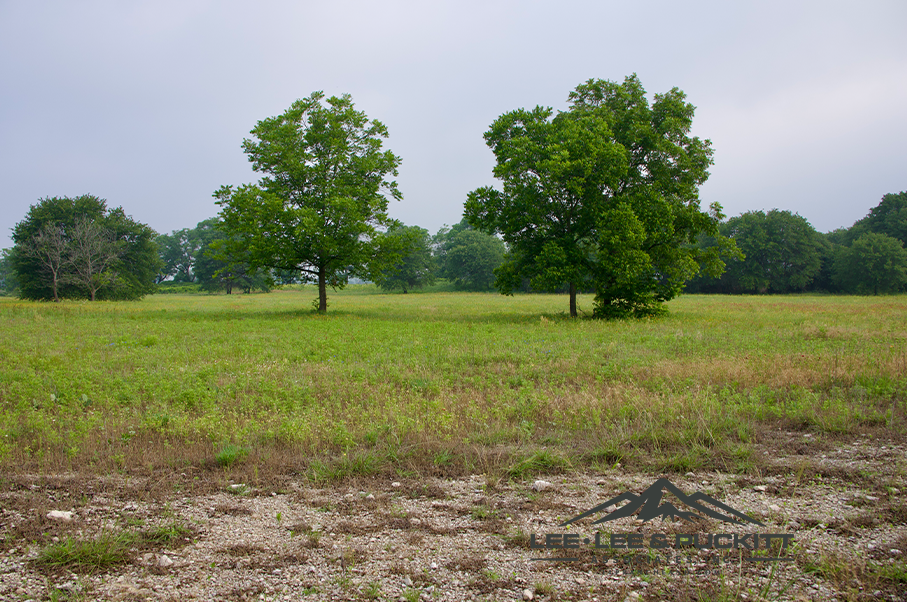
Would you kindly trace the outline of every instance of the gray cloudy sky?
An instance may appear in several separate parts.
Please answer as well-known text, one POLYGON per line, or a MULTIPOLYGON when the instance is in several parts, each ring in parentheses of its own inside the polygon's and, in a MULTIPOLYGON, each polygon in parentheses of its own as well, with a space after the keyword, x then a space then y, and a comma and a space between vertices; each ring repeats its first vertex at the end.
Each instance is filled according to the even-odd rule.
POLYGON ((798 212, 822 232, 850 225, 877 204, 883 194, 907 189, 907 3, 902 0, 743 2, 620 1, 502 2, 408 2, 48 1, 0 0, 0 247, 11 247, 10 229, 40 197, 96 194, 162 233, 190 226, 217 213, 211 194, 220 186, 257 180, 239 145, 257 121, 281 113, 295 100, 320 89, 329 95, 351 93, 358 109, 389 127, 387 146, 403 159, 398 181, 405 200, 391 205, 391 216, 432 231, 459 221, 467 192, 492 182, 493 157, 481 136, 493 120, 505 111, 542 104, 564 110, 569 91, 590 77, 619 81, 635 71, 650 94, 680 87, 697 108, 693 133, 713 141, 715 164, 701 194, 703 206, 718 200, 729 217, 749 210, 779 208, 798 212))

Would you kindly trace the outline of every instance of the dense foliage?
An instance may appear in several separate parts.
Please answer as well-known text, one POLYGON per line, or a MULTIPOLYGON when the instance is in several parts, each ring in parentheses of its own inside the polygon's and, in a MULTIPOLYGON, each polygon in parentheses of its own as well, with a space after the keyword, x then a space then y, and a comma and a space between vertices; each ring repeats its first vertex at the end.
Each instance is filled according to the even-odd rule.
MULTIPOLYGON (((272 271, 262 268, 253 268, 249 263, 248 252, 240 247, 224 244, 231 239, 217 218, 211 218, 198 223, 194 229, 186 228, 174 231, 169 235, 161 235, 156 238, 161 258, 162 269, 158 277, 160 282, 169 277, 175 283, 199 283, 201 290, 210 292, 223 291, 230 295, 235 288, 249 293, 254 290, 270 291, 275 279, 272 271)), ((291 278, 285 277, 281 280, 285 283, 291 278)))
POLYGON ((295 102, 281 115, 260 121, 251 132, 255 139, 244 139, 243 148, 256 171, 265 174, 257 185, 225 186, 215 193, 224 229, 231 236, 224 244, 244 252, 251 266, 297 271, 308 281, 318 282, 319 291, 318 311, 327 310, 326 286, 342 287, 351 275, 372 277, 398 258, 392 252, 395 242, 382 236, 382 228, 392 224, 387 215, 388 198, 402 199, 395 181, 389 181, 388 176, 396 176, 400 159, 390 151, 382 150, 382 140, 388 136, 386 126, 355 110, 350 95, 325 99, 323 93, 317 91, 307 98, 295 102))
POLYGON ((209 292, 221 291, 231 294, 235 288, 247 293, 257 290, 268 292, 273 285, 273 279, 269 270, 251 266, 248 251, 239 245, 230 245, 231 237, 225 231, 217 217, 200 222, 193 231, 192 238, 198 241, 199 249, 193 268, 195 277, 202 289, 209 292))
POLYGON ((463 219, 461 222, 449 228, 445 226, 435 236, 433 242, 440 275, 453 283, 455 287, 464 290, 492 290, 495 279, 495 269, 502 265, 506 249, 504 242, 495 236, 474 229, 463 219))
POLYGON ((719 279, 700 278, 691 288, 699 287, 703 292, 752 293, 779 293, 804 291, 820 273, 822 252, 826 244, 822 236, 802 217, 787 211, 772 210, 767 213, 760 211, 752 211, 730 219, 719 227, 720 233, 734 240, 744 257, 728 260, 726 272, 719 279))
POLYGON ((866 232, 856 239, 850 247, 841 247, 834 256, 833 270, 835 283, 844 291, 865 294, 893 293, 903 290, 907 282, 907 253, 901 241, 885 234, 873 232, 866 232))
POLYGON ((892 193, 884 195, 879 205, 873 208, 867 216, 855 223, 849 232, 847 243, 852 242, 867 232, 882 234, 897 239, 907 246, 907 190, 896 194, 892 193))
MULTIPOLYGON (((729 261, 726 272, 719 278, 698 275, 687 287, 687 292, 720 293, 790 293, 808 291, 860 294, 896 293, 907 289, 907 251, 897 235, 904 236, 907 220, 907 193, 886 194, 879 205, 850 228, 843 228, 824 234, 819 233, 802 216, 779 210, 747 212, 722 224, 719 229, 721 233, 733 239, 746 257, 729 261)), ((714 239, 702 236, 698 243, 702 249, 716 245, 714 239)))
POLYGON ((495 177, 501 180, 502 188, 483 187, 469 194, 465 209, 466 220, 487 233, 499 233, 509 248, 505 263, 497 272, 496 284, 503 293, 510 293, 528 279, 533 289, 552 291, 569 286, 571 316, 577 316, 576 291, 590 285, 596 292, 594 316, 606 318, 649 315, 662 312, 662 303, 678 295, 684 283, 703 267, 715 275, 723 269, 720 252, 735 252, 718 230, 721 207, 714 203, 708 212, 700 211, 698 187, 706 180, 713 156, 709 141, 689 136, 694 110, 679 89, 656 95, 652 104, 635 74, 620 84, 602 80, 589 80, 570 94, 570 109, 553 116, 552 108, 521 109, 504 114, 493 123, 484 138, 496 157, 495 177), (712 235, 720 244, 706 249, 693 244, 699 234, 712 235))
POLYGON ((159 261, 154 231, 146 225, 135 221, 120 208, 108 210, 105 200, 92 195, 84 195, 77 197, 45 197, 31 207, 25 218, 14 227, 11 261, 18 285, 19 295, 24 298, 38 300, 58 300, 63 298, 114 299, 136 299, 153 292, 159 261))
POLYGON ((436 263, 432 254, 431 237, 426 229, 415 226, 406 226, 396 222, 387 231, 387 236, 392 239, 397 239, 396 247, 400 248, 400 258, 393 264, 386 267, 375 275, 375 281, 382 289, 390 291, 399 290, 405 293, 412 289, 434 284, 436 271, 436 263))

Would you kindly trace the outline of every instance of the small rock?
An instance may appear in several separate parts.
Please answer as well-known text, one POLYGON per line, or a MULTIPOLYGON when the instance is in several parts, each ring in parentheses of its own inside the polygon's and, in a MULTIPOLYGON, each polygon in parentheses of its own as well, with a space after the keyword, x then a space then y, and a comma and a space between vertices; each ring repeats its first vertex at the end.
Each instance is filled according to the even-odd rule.
POLYGON ((409 523, 413 526, 417 526, 421 525, 421 520, 417 518, 410 518, 409 523))
POLYGON ((373 494, 369 493, 365 498, 365 499, 370 500, 375 500, 375 496, 373 494))
POLYGON ((174 564, 173 560, 166 555, 163 554, 158 557, 157 564, 160 567, 168 567, 174 564))
POLYGON ((65 590, 69 591, 78 592, 82 589, 81 585, 73 581, 69 581, 64 583, 56 585, 56 588, 60 590, 65 590))
POLYGON ((534 595, 533 591, 527 588, 523 590, 522 595, 522 599, 525 600, 532 600, 534 599, 534 595))
POLYGON ((890 552, 893 555, 898 555, 902 554, 902 551, 899 549, 891 549, 890 552))
POLYGON ((581 586, 584 585, 585 585, 585 580, 581 577, 577 577, 575 580, 577 584, 581 586))
POLYGON ((413 586, 413 582, 410 576, 407 575, 404 579, 404 585, 407 587, 411 587, 413 586))
POLYGON ((692 472, 687 472, 684 476, 690 478, 695 477, 695 474, 692 472))
POLYGON ((781 507, 775 504, 770 504, 769 507, 770 510, 774 512, 779 512, 781 511, 781 507))
POLYGON ((789 528, 793 530, 800 529, 802 525, 798 522, 794 520, 793 520, 788 523, 788 528, 789 528))
POLYGON ((59 520, 65 522, 71 522, 73 519, 73 513, 68 511, 62 511, 54 510, 49 512, 46 516, 48 519, 55 520, 59 520))
POLYGON ((864 496, 866 500, 871 501, 878 501, 879 499, 878 497, 869 495, 865 495, 867 496, 864 496))
POLYGON ((765 492, 767 491, 767 487, 763 485, 758 485, 760 486, 754 486, 754 488, 753 489, 758 492, 765 492))
POLYGON ((391 485, 393 488, 397 488, 401 487, 401 483, 397 481, 393 481, 391 485))
POLYGON ((437 570, 438 568, 438 564, 435 562, 431 562, 430 567, 431 570, 437 570))
POLYGON ((536 491, 543 491, 548 489, 552 487, 552 483, 542 480, 537 480, 532 484, 532 489, 536 491))
POLYGON ((232 484, 230 485, 229 485, 228 489, 235 492, 240 491, 242 491, 246 489, 246 485, 244 484, 232 484))

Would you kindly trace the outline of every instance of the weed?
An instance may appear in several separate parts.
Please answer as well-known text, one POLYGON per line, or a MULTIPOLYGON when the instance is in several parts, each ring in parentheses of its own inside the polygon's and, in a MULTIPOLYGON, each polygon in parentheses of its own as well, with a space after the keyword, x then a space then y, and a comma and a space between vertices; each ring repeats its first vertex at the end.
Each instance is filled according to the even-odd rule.
POLYGON ((66 569, 79 573, 95 573, 119 565, 125 564, 130 559, 130 548, 136 542, 136 538, 133 534, 124 532, 120 533, 105 532, 93 539, 79 539, 72 537, 68 537, 61 542, 49 545, 41 550, 36 560, 36 564, 49 568, 66 569))
POLYGON ((162 546, 172 546, 176 541, 181 541, 190 536, 193 532, 188 527, 175 523, 161 526, 145 530, 139 533, 139 537, 141 541, 162 546))
POLYGON ((419 589, 413 588, 408 588, 402 595, 403 599, 407 602, 419 602, 421 593, 419 589))
POLYGON ((381 589, 379 580, 378 581, 370 582, 363 587, 362 593, 365 598, 371 600, 378 599, 380 595, 381 589))
POLYGON ((536 474, 544 474, 560 472, 568 468, 570 464, 566 459, 548 450, 541 450, 524 458, 513 465, 507 472, 509 477, 519 479, 523 479, 536 474))
POLYGON ((231 443, 222 445, 220 450, 216 453, 215 458, 216 463, 224 468, 228 468, 241 461, 248 455, 249 449, 231 443))

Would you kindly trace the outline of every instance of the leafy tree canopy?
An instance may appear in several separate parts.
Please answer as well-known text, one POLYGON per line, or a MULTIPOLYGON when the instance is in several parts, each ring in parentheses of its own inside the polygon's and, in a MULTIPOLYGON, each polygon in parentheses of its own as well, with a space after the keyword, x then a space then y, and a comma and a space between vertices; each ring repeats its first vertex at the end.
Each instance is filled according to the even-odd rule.
POLYGON ((720 229, 723 234, 733 239, 746 258, 729 261, 724 279, 730 292, 760 292, 785 293, 805 290, 820 273, 822 256, 827 242, 804 217, 790 212, 773 209, 767 213, 760 211, 748 212, 727 221, 720 229))
POLYGON ((162 234, 156 237, 155 241, 158 245, 162 266, 158 278, 159 282, 171 277, 176 282, 193 282, 195 279, 193 267, 198 257, 201 245, 195 229, 185 228, 173 231, 170 235, 162 234))
POLYGON ((251 267, 266 267, 300 272, 307 281, 317 282, 319 287, 318 311, 327 310, 326 286, 342 287, 351 274, 370 279, 386 265, 396 259, 394 242, 383 238, 381 228, 392 224, 387 214, 389 198, 402 199, 396 183, 388 178, 396 175, 401 160, 389 150, 382 150, 383 141, 388 135, 386 126, 356 110, 349 95, 325 99, 323 92, 316 92, 305 99, 297 100, 281 115, 260 121, 251 132, 254 138, 244 140, 243 147, 255 171, 264 174, 257 185, 225 186, 215 193, 225 231, 231 236, 230 244, 246 250, 251 267))
POLYGON ((107 209, 106 201, 91 194, 77 197, 52 197, 40 199, 13 229, 14 246, 11 255, 12 263, 19 285, 19 293, 23 298, 48 300, 61 298, 136 299, 152 292, 159 267, 157 247, 153 241, 156 234, 150 227, 135 221, 120 208, 107 209))
POLYGON ((463 219, 461 222, 449 228, 445 226, 434 236, 435 255, 438 262, 440 275, 453 283, 456 287, 467 290, 492 290, 495 280, 495 270, 503 264, 506 247, 502 240, 495 236, 474 229, 463 219))
POLYGON ((400 258, 396 263, 385 268, 376 275, 376 285, 387 291, 400 290, 405 294, 411 289, 433 284, 435 279, 436 263, 431 251, 431 238, 427 230, 416 226, 406 226, 402 224, 393 224, 387 231, 387 237, 399 239, 398 245, 402 250, 400 258))
POLYGON ((865 294, 893 293, 903 290, 907 282, 907 251, 900 240, 885 234, 873 232, 866 232, 856 239, 850 247, 843 247, 838 250, 834 263, 834 280, 844 291, 865 294))
POLYGON ((907 190, 896 194, 890 193, 883 196, 881 202, 864 218, 855 223, 849 231, 848 239, 845 243, 849 244, 867 232, 880 233, 899 240, 907 246, 907 190))
POLYGON ((720 254, 734 254, 732 243, 717 234, 721 207, 714 203, 707 214, 699 209, 698 187, 706 180, 713 156, 709 141, 689 136, 694 110, 679 89, 656 95, 652 104, 635 74, 620 84, 602 80, 588 80, 569 95, 570 110, 554 115, 551 108, 520 109, 500 116, 484 135, 498 162, 493 173, 501 182, 501 190, 486 186, 470 193, 465 206, 465 218, 478 229, 501 234, 509 249, 505 264, 497 271, 496 285, 503 293, 511 293, 525 278, 538 290, 556 290, 568 285, 570 293, 570 315, 576 316, 576 290, 590 285, 596 292, 595 317, 641 316, 661 312, 661 304, 679 293, 684 282, 704 267, 711 273, 720 273, 724 266, 720 254), (721 244, 705 250, 693 244, 700 233, 716 236, 721 244))
POLYGON ((223 291, 230 295, 235 287, 248 294, 254 290, 269 292, 273 285, 273 279, 267 269, 251 267, 247 251, 240 245, 230 244, 231 238, 217 218, 211 218, 198 223, 189 236, 198 247, 192 269, 202 289, 209 292, 223 291))

